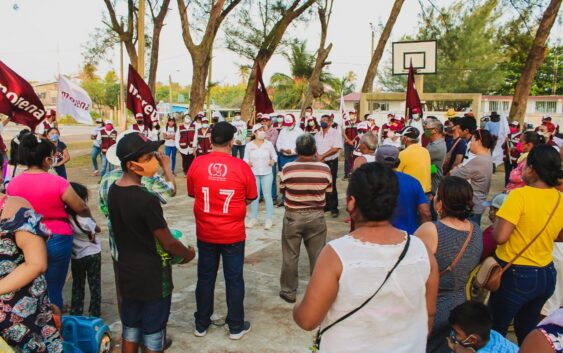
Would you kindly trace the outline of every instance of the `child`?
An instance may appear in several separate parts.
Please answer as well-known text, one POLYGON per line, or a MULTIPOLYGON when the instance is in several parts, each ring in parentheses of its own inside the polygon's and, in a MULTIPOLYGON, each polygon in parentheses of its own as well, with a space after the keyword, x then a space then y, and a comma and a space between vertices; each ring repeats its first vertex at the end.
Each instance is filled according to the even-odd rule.
POLYGON ((448 342, 449 348, 455 353, 475 352, 478 353, 518 353, 518 347, 500 334, 492 329, 492 317, 486 306, 480 302, 470 301, 459 305, 452 310, 449 317, 449 321, 452 329, 448 342))
MULTIPOLYGON (((71 268, 73 280, 71 308, 70 315, 82 316, 84 304, 85 281, 87 277, 90 290, 90 300, 89 315, 93 317, 101 317, 101 248, 99 238, 95 235, 101 231, 93 219, 76 215, 72 210, 68 209, 69 217, 74 234, 73 245, 71 259, 71 268)), ((70 182, 71 186, 81 199, 88 202, 88 191, 86 187, 78 183, 70 182)))

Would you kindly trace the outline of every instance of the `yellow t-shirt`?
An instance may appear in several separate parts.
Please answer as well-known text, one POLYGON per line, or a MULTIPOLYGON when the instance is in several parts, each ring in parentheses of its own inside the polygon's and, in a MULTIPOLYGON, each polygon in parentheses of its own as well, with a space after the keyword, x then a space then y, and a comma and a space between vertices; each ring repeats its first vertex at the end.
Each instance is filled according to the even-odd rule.
MULTIPOLYGON (((501 208, 495 214, 516 226, 506 243, 497 247, 496 254, 502 261, 509 262, 533 239, 546 223, 557 202, 558 192, 555 188, 543 189, 526 186, 511 191, 501 208)), ((528 266, 545 267, 553 261, 552 255, 554 243, 563 227, 563 195, 558 207, 549 223, 538 239, 513 264, 528 266)))
POLYGON ((431 158, 427 149, 418 144, 414 144, 409 146, 399 154, 400 164, 397 170, 413 177, 420 182, 425 193, 431 192, 431 158))

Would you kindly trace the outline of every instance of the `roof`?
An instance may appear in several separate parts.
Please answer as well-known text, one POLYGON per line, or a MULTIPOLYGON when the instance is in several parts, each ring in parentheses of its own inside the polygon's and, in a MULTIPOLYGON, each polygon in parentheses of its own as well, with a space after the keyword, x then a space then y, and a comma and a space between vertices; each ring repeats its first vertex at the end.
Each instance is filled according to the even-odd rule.
MULTIPOLYGON (((528 99, 532 99, 555 100, 559 100, 563 99, 563 95, 541 95, 537 96, 528 96, 528 99)), ((513 96, 488 95, 483 95, 482 98, 483 100, 487 99, 488 100, 512 100, 513 96)))
POLYGON ((360 99, 360 93, 358 92, 351 92, 343 97, 344 101, 359 101, 360 99))

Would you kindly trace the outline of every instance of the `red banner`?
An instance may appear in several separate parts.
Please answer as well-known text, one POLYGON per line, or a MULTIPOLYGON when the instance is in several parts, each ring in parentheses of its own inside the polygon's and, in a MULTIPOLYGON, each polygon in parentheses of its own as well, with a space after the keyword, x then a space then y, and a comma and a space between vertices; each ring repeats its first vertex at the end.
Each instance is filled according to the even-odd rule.
POLYGON ((417 108, 420 115, 422 114, 422 106, 415 85, 414 74, 414 70, 412 66, 412 62, 411 61, 409 69, 407 86, 406 95, 406 113, 405 117, 408 121, 412 116, 413 109, 417 108))
POLYGON ((29 127, 33 130, 46 116, 45 108, 30 84, 24 79, 12 70, 0 60, 0 113, 7 115, 14 123, 25 125, 29 127))
POLYGON ((256 67, 256 75, 255 98, 255 113, 269 114, 274 112, 271 100, 269 98, 266 87, 264 84, 262 77, 262 73, 259 65, 257 62, 256 67))
POLYGON ((135 114, 135 118, 142 116, 144 121, 145 126, 152 126, 152 121, 158 120, 158 113, 155 102, 149 87, 142 78, 130 64, 129 66, 127 89, 127 96, 126 103, 129 110, 135 114))

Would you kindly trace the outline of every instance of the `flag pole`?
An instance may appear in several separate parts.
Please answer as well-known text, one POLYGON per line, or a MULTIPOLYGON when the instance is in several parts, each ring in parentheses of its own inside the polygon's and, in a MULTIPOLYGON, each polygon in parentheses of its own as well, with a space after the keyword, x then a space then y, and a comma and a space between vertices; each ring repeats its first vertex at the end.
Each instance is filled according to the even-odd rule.
POLYGON ((138 33, 137 37, 138 45, 138 63, 137 70, 140 76, 144 79, 144 56, 145 44, 144 31, 145 9, 145 0, 139 0, 139 5, 138 22, 137 20, 138 28, 137 27, 138 33))
MULTIPOLYGON (((119 127, 123 129, 124 132, 127 128, 127 122, 124 105, 124 63, 123 42, 124 41, 120 40, 120 79, 119 102, 119 127)), ((123 21, 121 24, 123 28, 123 21)))

